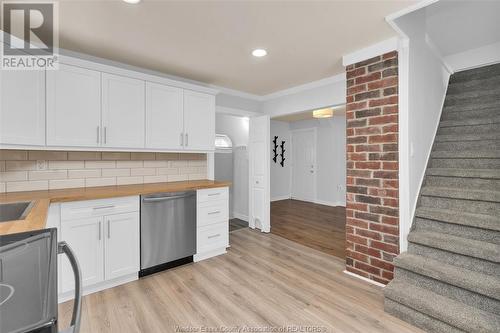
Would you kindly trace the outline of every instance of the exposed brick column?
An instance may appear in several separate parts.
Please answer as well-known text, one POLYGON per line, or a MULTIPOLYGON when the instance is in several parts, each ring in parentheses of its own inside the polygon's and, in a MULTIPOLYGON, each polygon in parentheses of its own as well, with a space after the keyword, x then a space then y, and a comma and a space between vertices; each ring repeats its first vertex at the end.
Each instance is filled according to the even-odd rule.
POLYGON ((346 234, 346 270, 362 276, 386 284, 393 278, 394 267, 392 263, 393 259, 399 252, 399 223, 398 126, 398 64, 397 52, 393 51, 346 67, 347 75, 347 182, 346 213, 347 217, 346 234))

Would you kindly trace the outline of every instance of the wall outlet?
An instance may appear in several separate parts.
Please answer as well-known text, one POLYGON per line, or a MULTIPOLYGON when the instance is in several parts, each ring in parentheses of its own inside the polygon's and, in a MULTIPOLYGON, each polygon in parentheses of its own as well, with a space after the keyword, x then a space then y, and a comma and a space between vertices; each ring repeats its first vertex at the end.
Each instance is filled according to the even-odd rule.
POLYGON ((337 190, 340 192, 344 191, 343 190, 343 186, 340 184, 337 185, 337 190))
POLYGON ((43 160, 37 160, 36 163, 36 170, 46 170, 47 168, 47 161, 43 160))

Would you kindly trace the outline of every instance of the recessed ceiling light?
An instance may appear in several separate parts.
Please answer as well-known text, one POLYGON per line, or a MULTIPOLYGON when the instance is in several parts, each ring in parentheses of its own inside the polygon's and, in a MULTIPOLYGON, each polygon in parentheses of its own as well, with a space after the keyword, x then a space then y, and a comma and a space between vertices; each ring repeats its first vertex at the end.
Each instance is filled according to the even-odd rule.
POLYGON ((125 2, 131 4, 137 4, 142 1, 140 0, 122 0, 125 2))
POLYGON ((252 55, 256 57, 263 57, 267 55, 267 51, 264 49, 256 49, 252 51, 252 55))

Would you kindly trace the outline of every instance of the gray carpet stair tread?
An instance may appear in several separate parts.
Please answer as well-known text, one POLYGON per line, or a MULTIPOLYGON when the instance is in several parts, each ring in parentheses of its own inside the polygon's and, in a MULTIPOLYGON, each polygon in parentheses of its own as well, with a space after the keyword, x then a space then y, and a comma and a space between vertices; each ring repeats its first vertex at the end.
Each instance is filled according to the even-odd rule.
POLYGON ((460 94, 464 92, 480 90, 489 89, 494 89, 500 86, 500 75, 495 75, 485 79, 475 79, 467 81, 452 83, 448 86, 447 94, 451 95, 460 94))
POLYGON ((433 186, 424 186, 421 190, 421 195, 438 197, 445 198, 461 199, 494 202, 500 202, 500 191, 478 190, 473 190, 466 188, 437 187, 433 186))
POLYGON ((407 253, 403 253, 394 260, 395 266, 409 271, 435 279, 470 291, 490 297, 500 301, 500 277, 484 274, 441 262, 433 259, 418 255, 407 253))
POLYGON ((467 158, 500 158, 500 150, 491 149, 493 150, 477 150, 445 151, 431 151, 431 158, 452 158, 456 159, 467 158))
POLYGON ((408 236, 408 241, 414 243, 447 251, 463 255, 481 259, 496 263, 500 263, 500 245, 451 235, 434 232, 412 231, 408 236))
POLYGON ((440 122, 439 127, 440 128, 450 127, 475 125, 490 124, 500 123, 500 116, 497 116, 493 117, 486 117, 480 118, 482 117, 474 118, 469 118, 457 120, 444 120, 440 122))
POLYGON ((473 169, 451 168, 428 168, 426 174, 429 175, 438 176, 453 177, 470 178, 493 179, 500 179, 500 169, 473 169))
POLYGON ((495 140, 500 139, 500 125, 499 127, 499 131, 494 131, 490 132, 465 134, 442 134, 435 137, 435 142, 453 142, 472 141, 495 140))
POLYGON ((480 214, 469 213, 458 211, 438 208, 420 207, 416 211, 416 216, 433 220, 479 228, 497 231, 500 231, 500 216, 496 216, 480 214))
POLYGON ((467 305, 440 295, 426 289, 417 287, 403 282, 393 281, 384 289, 384 295, 388 298, 448 324, 461 329, 467 332, 486 333, 497 333, 500 326, 500 316, 467 305))

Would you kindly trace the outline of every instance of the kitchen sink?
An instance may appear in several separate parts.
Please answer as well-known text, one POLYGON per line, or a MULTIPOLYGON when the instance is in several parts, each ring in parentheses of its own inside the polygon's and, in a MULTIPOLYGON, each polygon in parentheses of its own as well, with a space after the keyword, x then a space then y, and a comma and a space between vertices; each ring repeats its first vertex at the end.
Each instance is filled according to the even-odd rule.
POLYGON ((0 223, 13 220, 22 220, 27 216, 33 205, 33 202, 16 202, 14 203, 10 203, 0 204, 0 223))

